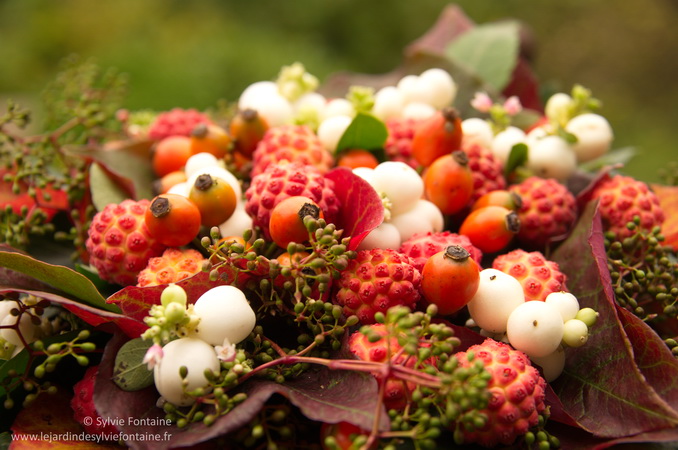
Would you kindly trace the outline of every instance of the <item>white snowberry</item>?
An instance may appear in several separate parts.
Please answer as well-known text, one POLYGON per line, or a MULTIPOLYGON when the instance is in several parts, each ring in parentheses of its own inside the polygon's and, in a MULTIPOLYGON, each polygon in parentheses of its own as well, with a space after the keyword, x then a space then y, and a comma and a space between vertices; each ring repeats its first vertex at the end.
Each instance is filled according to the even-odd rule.
POLYGON ((457 93, 457 86, 453 79, 447 71, 439 68, 431 68, 421 73, 417 81, 418 83, 429 87, 430 98, 428 99, 428 103, 435 108, 438 109, 451 105, 455 98, 457 93))
POLYGON ((544 378, 548 382, 553 381, 559 377, 563 371, 565 366, 565 349, 561 346, 560 345, 554 352, 542 357, 530 357, 531 362, 538 366, 542 369, 544 378))
POLYGON ((415 206, 418 200, 422 198, 424 191, 424 184, 420 175, 410 166, 402 162, 396 161, 386 161, 378 165, 373 171, 371 184, 378 193, 384 193, 388 198, 392 204, 391 214, 395 215, 409 210, 415 206))
POLYGON ((282 125, 290 122, 293 116, 293 108, 289 100, 282 96, 278 91, 277 84, 270 82, 259 82, 251 85, 243 91, 238 102, 238 107, 240 110, 251 109, 255 110, 264 118, 271 127, 282 125))
POLYGON ((547 100, 545 107, 545 114, 547 118, 563 126, 568 120, 571 114, 571 110, 573 105, 573 100, 570 95, 563 93, 556 93, 547 100))
MULTIPOLYGON (((0 325, 5 326, 15 326, 18 322, 18 328, 21 335, 26 342, 29 343, 33 342, 37 337, 38 328, 32 321, 30 315, 26 313, 22 314, 20 318, 9 313, 0 321, 0 325)), ((2 328, 0 331, 0 338, 14 345, 23 347, 23 343, 15 328, 2 328)))
POLYGON ((323 114, 323 120, 335 116, 340 115, 352 117, 355 115, 355 109, 350 101, 344 98, 336 98, 328 101, 324 109, 323 114))
POLYGON ((186 379, 187 383, 186 390, 189 391, 208 387, 208 381, 204 375, 206 369, 212 370, 216 375, 219 371, 220 364, 213 346, 198 338, 188 337, 171 341, 163 347, 163 358, 154 366, 154 380, 156 388, 164 399, 178 406, 188 406, 194 403, 195 399, 183 392, 180 370, 183 365, 188 369, 186 379))
POLYGON ((530 357, 543 357, 555 351, 562 341, 564 329, 562 318, 559 311, 553 305, 538 301, 528 301, 516 307, 508 317, 506 333, 509 341, 514 348, 524 352, 530 357))
POLYGON ((189 157, 184 167, 184 171, 187 177, 187 178, 192 176, 201 170, 214 167, 219 167, 219 163, 217 158, 213 154, 206 152, 202 152, 196 154, 189 157))
POLYGON ((410 210, 392 215, 390 223, 394 225, 398 230, 402 241, 407 240, 415 234, 419 233, 436 232, 442 231, 444 224, 444 218, 438 207, 430 201, 420 198, 410 210))
POLYGON ((587 342, 589 334, 587 324, 580 320, 575 318, 569 320, 564 323, 562 340, 564 344, 570 347, 579 347, 583 345, 587 342))
POLYGON ((427 103, 417 101, 411 102, 405 105, 402 112, 402 117, 410 119, 422 120, 432 116, 435 114, 436 110, 435 108, 427 103))
POLYGON ((367 234, 367 235, 360 243, 357 250, 370 250, 376 248, 397 250, 400 247, 402 240, 399 232, 395 225, 387 222, 383 222, 378 226, 367 234))
POLYGON ((352 121, 352 117, 344 115, 336 115, 331 117, 330 117, 323 120, 318 127, 317 134, 318 138, 326 149, 331 152, 335 151, 342 136, 352 121))
POLYGON ((545 302, 551 304, 559 310, 564 322, 574 318, 579 310, 579 303, 576 297, 568 292, 560 291, 551 293, 545 298, 545 302))
POLYGON ((613 131, 607 119, 597 114, 589 113, 576 116, 569 121, 565 127, 566 131, 572 134, 577 138, 577 142, 572 146, 579 162, 586 162, 602 156, 610 150, 613 139, 613 131))
POLYGON ((252 229, 253 225, 252 217, 248 215, 244 208, 244 202, 238 202, 235 210, 231 216, 226 221, 219 225, 219 230, 222 237, 238 236, 242 236, 245 231, 252 229))
POLYGON ((204 293, 194 304, 194 313, 201 319, 196 329, 191 336, 202 339, 212 345, 221 345, 225 339, 234 344, 241 342, 251 333, 256 323, 256 317, 243 292, 234 286, 222 285, 213 288, 204 293))
POLYGON ((472 299, 467 305, 470 316, 479 327, 492 333, 504 333, 506 329, 508 318, 515 308, 525 303, 524 291, 520 282, 512 276, 496 269, 488 268, 481 271, 478 289, 472 299))
POLYGON ((462 121, 462 125, 463 139, 465 144, 470 144, 474 143, 486 148, 491 148, 493 143, 494 135, 490 124, 486 120, 479 118, 468 118, 462 121))
POLYGON ((509 156, 514 145, 521 143, 525 143, 526 135, 524 131, 514 126, 509 126, 504 130, 496 134, 492 142, 491 148, 492 152, 497 159, 505 165, 508 160, 509 156))
POLYGON ((418 75, 406 75, 399 80, 396 86, 401 93, 406 104, 413 101, 417 96, 418 83, 417 85, 418 75))
POLYGON ((386 86, 375 93, 374 104, 372 110, 373 115, 383 121, 392 118, 396 118, 401 116, 405 103, 402 93, 395 86, 386 86))
POLYGON ((544 178, 554 178, 560 181, 564 181, 568 178, 575 172, 577 165, 576 155, 569 144, 561 137, 554 135, 550 135, 540 139, 532 140, 528 143, 528 154, 527 167, 532 170, 535 175, 544 178))

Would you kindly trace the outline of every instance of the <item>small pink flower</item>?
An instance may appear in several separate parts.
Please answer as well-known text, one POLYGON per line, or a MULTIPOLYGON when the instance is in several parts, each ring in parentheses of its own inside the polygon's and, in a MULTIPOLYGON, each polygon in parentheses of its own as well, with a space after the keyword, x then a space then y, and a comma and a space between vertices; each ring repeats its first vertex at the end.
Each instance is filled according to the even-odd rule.
POLYGON ((153 370, 156 364, 160 362, 163 357, 163 352, 162 347, 158 344, 153 344, 147 351, 142 361, 142 362, 147 364, 148 370, 153 370))
POLYGON ((520 101, 517 96, 510 96, 504 103, 503 107, 506 112, 509 116, 514 116, 522 111, 522 106, 520 101))
POLYGON ((236 354, 236 349, 234 344, 231 344, 227 337, 225 338, 222 346, 215 346, 215 349, 218 359, 224 362, 230 362, 235 360, 236 354))
POLYGON ((489 112, 493 104, 492 100, 487 93, 483 92, 476 92, 474 97, 470 102, 472 107, 481 112, 489 112))

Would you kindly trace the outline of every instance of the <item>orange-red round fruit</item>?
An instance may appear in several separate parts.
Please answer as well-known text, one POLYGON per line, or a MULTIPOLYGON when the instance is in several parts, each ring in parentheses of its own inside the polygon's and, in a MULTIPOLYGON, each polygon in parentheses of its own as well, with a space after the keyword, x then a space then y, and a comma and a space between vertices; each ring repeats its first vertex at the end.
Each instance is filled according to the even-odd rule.
POLYGON ((179 183, 185 182, 187 179, 186 173, 182 170, 176 170, 165 175, 159 179, 154 182, 154 192, 158 194, 162 194, 167 192, 175 185, 179 183))
POLYGON ((318 205, 312 200, 304 196, 294 196, 286 199, 277 204, 271 212, 269 224, 269 230, 271 238, 276 244, 282 248, 287 248, 290 242, 303 243, 309 241, 309 232, 304 223, 304 218, 309 215, 315 219, 323 217, 322 211, 318 205))
POLYGON ((376 158, 374 154, 366 150, 358 149, 353 149, 342 153, 337 162, 337 166, 346 167, 353 169, 360 167, 375 168, 379 163, 378 159, 376 158))
POLYGON ((485 253, 494 253, 506 248, 520 228, 520 222, 516 212, 501 206, 489 205, 472 211, 467 215, 459 229, 459 233, 468 237, 472 244, 485 253))
POLYGON ((159 141, 155 146, 153 150, 152 163, 153 169, 157 176, 162 177, 174 171, 181 170, 184 166, 191 155, 191 139, 185 136, 169 136, 159 141))
POLYGON ((326 450, 331 449, 349 450, 357 448, 354 444, 354 438, 360 435, 368 436, 370 432, 350 423, 344 421, 335 424, 323 423, 320 430, 322 448, 326 450), (328 446, 326 442, 328 438, 332 439, 332 445, 328 446))
POLYGON ((208 227, 217 226, 223 223, 231 217, 236 208, 238 199, 236 193, 229 183, 220 178, 214 177, 208 174, 203 174, 198 176, 189 193, 189 199, 199 208, 201 219, 201 225, 208 227))
POLYGON ((461 119, 457 111, 451 107, 447 107, 438 111, 434 114, 420 123, 415 130, 412 142, 412 155, 421 166, 428 167, 438 158, 461 148, 462 139, 463 135, 461 123, 461 119))
POLYGON ((190 243, 197 235, 200 229, 201 221, 200 210, 191 200, 181 195, 168 193, 155 196, 145 214, 145 222, 152 236, 164 245, 171 247, 179 247, 190 243))
POLYGON ((230 149, 232 144, 232 139, 225 129, 217 125, 211 124, 199 123, 192 131, 190 139, 191 143, 190 147, 191 155, 202 153, 209 153, 220 159, 224 158, 230 149))
POLYGON ((522 198, 516 192, 503 189, 499 189, 488 192, 477 199, 472 205, 471 209, 474 210, 487 206, 502 206, 510 210, 519 211, 522 205, 522 198))
POLYGON ((259 142, 269 128, 269 126, 265 119, 254 109, 246 109, 238 111, 229 124, 229 128, 230 134, 234 141, 234 148, 236 152, 250 159, 259 142))
POLYGON ((468 203, 473 193, 473 178, 471 170, 467 166, 468 159, 464 151, 456 151, 449 154, 439 157, 424 171, 423 178, 426 198, 437 206, 443 214, 449 215, 461 211, 468 203))
POLYGON ((429 304, 435 304, 438 308, 438 315, 449 315, 458 311, 468 304, 475 294, 478 288, 480 279, 480 267, 470 255, 469 251, 458 245, 452 245, 430 257, 425 264, 422 270, 422 292, 425 299, 429 304))

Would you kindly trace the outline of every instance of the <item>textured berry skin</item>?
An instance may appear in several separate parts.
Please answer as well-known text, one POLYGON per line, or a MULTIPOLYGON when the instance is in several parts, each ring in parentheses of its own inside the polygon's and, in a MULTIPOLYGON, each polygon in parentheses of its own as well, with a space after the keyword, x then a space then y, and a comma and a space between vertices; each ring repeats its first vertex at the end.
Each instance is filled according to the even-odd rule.
MULTIPOLYGON (((395 335, 386 340, 387 330, 384 324, 373 324, 368 326, 383 338, 375 342, 370 342, 365 334, 358 332, 353 332, 349 338, 349 349, 360 360, 376 362, 386 362, 390 353, 392 363, 411 368, 415 367, 417 359, 400 351, 402 348, 395 335)), ((391 376, 386 381, 383 397, 384 405, 387 409, 403 410, 411 393, 417 387, 414 383, 401 380, 391 376)), ((429 358, 422 363, 426 366, 435 366, 435 358, 429 358)), ((374 375, 381 381, 379 375, 374 375)))
POLYGON ((503 164, 494 155, 491 150, 475 143, 465 144, 463 150, 467 154, 468 160, 468 166, 472 173, 473 181, 473 193, 469 204, 471 204, 483 195, 491 191, 505 189, 507 185, 506 179, 503 174, 503 164))
POLYGON ((567 291, 566 285, 566 275, 560 271, 557 263, 546 259, 543 254, 537 251, 530 252, 520 249, 516 249, 506 254, 497 256, 494 260, 492 267, 514 277, 522 284, 525 295, 525 300, 529 301, 533 300, 544 301, 549 294, 553 292, 567 291))
POLYGON ((268 129, 253 154, 253 165, 251 175, 253 177, 263 172, 270 165, 284 160, 297 162, 315 166, 321 173, 325 173, 333 166, 334 160, 331 153, 327 151, 315 133, 307 125, 282 125, 268 129))
POLYGON ((513 444, 517 437, 524 435, 530 428, 538 424, 539 416, 545 409, 545 395, 546 383, 524 353, 513 349, 508 345, 488 338, 481 344, 470 346, 466 352, 460 352, 455 354, 462 366, 468 367, 467 353, 473 352, 476 360, 482 361, 486 370, 493 376, 488 385, 491 396, 487 408, 481 411, 487 415, 488 421, 483 428, 472 431, 465 430, 464 425, 460 427, 463 433, 465 443, 475 443, 485 447, 494 447, 500 444, 507 446, 513 444))
POLYGON ((144 215, 149 206, 150 202, 145 199, 138 201, 127 199, 118 204, 110 204, 94 216, 88 231, 88 238, 86 242, 86 248, 90 256, 90 262, 97 270, 100 277, 104 280, 125 286, 137 284, 137 275, 146 267, 150 258, 160 255, 166 247, 158 242, 150 233, 144 221, 144 215))
POLYGON ((412 140, 417 126, 421 121, 421 119, 407 118, 390 118, 385 123, 387 128, 388 134, 384 147, 387 158, 391 161, 401 161, 416 169, 421 167, 412 154, 412 140))
POLYGON ((165 250, 161 256, 151 258, 148 262, 148 266, 139 273, 137 286, 142 287, 174 283, 200 272, 202 263, 205 259, 197 250, 191 249, 183 249, 171 247, 165 250))
POLYGON ((198 124, 202 123, 211 124, 212 122, 208 116, 194 109, 173 108, 169 111, 163 112, 159 114, 151 125, 148 132, 149 138, 156 140, 162 139, 166 137, 179 135, 189 137, 194 127, 198 124))
POLYGON ((626 224, 633 221, 635 215, 640 217, 640 228, 650 232, 655 226, 661 226, 666 217, 655 194, 650 190, 646 184, 631 177, 620 175, 616 175, 600 182, 591 193, 591 199, 599 199, 599 207, 605 229, 613 232, 622 238, 630 236, 633 232, 627 229, 626 224))
POLYGON ((250 185, 245 194, 246 201, 245 210, 253 220, 253 226, 261 228, 266 239, 270 239, 269 226, 271 211, 278 203, 287 198, 294 196, 305 196, 314 201, 322 210, 328 223, 332 223, 339 210, 339 201, 333 190, 335 185, 331 180, 324 178, 321 172, 314 166, 296 162, 292 163, 283 162, 271 165, 262 173, 253 177, 250 185))
POLYGON ((355 314, 363 325, 375 323, 374 316, 376 312, 386 312, 389 308, 398 305, 403 305, 413 309, 416 303, 420 298, 421 274, 414 266, 412 260, 407 256, 394 250, 374 248, 376 249, 358 251, 357 257, 351 261, 346 269, 341 272, 341 276, 335 285, 337 290, 333 302, 343 307, 344 314, 348 316, 355 314))
POLYGON ((522 198, 522 205, 518 212, 520 223, 520 229, 517 235, 518 240, 525 245, 536 249, 542 248, 551 241, 564 239, 574 226, 577 216, 577 209, 575 197, 565 186, 554 179, 547 179, 534 176, 526 179, 520 183, 512 186, 511 190, 517 193, 522 198))
POLYGON ((98 372, 98 366, 91 366, 86 371, 83 378, 73 386, 74 394, 71 400, 70 404, 73 411, 74 419, 84 428, 87 433, 100 436, 116 434, 118 430, 115 426, 102 420, 98 420, 99 416, 95 408, 93 400, 93 395, 95 384, 95 379, 98 372))
POLYGON ((473 259, 480 265, 482 260, 482 251, 473 245, 468 237, 447 231, 435 232, 418 233, 402 243, 399 251, 411 258, 415 268, 421 272, 426 262, 430 257, 452 245, 459 245, 468 251, 473 259))

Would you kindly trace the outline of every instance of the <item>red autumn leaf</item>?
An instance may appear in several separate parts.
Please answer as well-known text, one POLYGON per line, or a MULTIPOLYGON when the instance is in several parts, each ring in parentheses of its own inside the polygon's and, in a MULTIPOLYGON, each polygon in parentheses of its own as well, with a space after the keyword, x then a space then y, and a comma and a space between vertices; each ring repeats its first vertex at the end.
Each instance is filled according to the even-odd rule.
POLYGON ((67 388, 60 387, 54 395, 42 394, 32 403, 20 411, 12 424, 11 429, 14 434, 10 448, 14 450, 53 449, 65 448, 86 449, 106 449, 121 448, 115 443, 99 443, 95 444, 90 440, 86 440, 85 430, 75 421, 70 405, 72 394, 67 388))
POLYGON ((368 182, 356 175, 349 169, 345 167, 336 167, 324 176, 334 182, 334 191, 340 202, 341 206, 336 223, 338 228, 344 230, 344 236, 352 237, 348 248, 353 251, 370 231, 374 229, 384 221, 384 209, 380 196, 368 182))
POLYGON ((581 427, 598 437, 620 438, 656 430, 672 428, 678 425, 678 413, 675 408, 675 381, 678 374, 678 362, 664 349, 662 340, 648 328, 640 325, 617 307, 614 298, 604 245, 602 224, 596 202, 590 202, 582 214, 579 222, 569 238, 557 249, 552 258, 568 276, 568 284, 579 300, 581 307, 590 307, 599 312, 598 322, 591 328, 588 343, 580 348, 568 348, 566 366, 563 374, 551 384, 562 402, 564 411, 575 419, 581 427))
POLYGON ((662 233, 665 238, 664 244, 672 247, 674 251, 678 251, 678 214, 675 212, 678 211, 678 186, 664 186, 652 183, 651 187, 658 198, 662 209, 666 215, 665 221, 662 225, 662 233))

